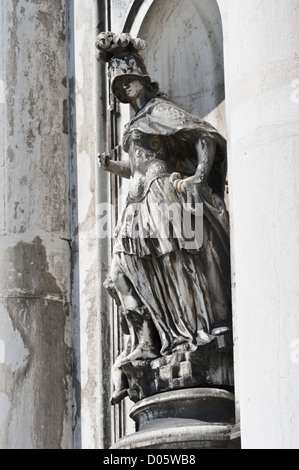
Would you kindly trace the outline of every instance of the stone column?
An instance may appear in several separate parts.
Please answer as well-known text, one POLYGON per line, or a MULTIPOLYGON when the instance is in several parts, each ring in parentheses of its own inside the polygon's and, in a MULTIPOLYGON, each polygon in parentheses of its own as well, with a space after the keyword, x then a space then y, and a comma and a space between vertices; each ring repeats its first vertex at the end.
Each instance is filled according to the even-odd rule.
POLYGON ((235 278, 234 299, 236 362, 235 380, 240 410, 242 448, 297 448, 299 436, 299 398, 298 393, 299 373, 298 354, 299 322, 298 318, 299 304, 298 280, 299 276, 299 231, 298 184, 299 173, 298 146, 298 123, 299 111, 298 86, 299 80, 298 37, 299 9, 297 0, 244 0, 219 0, 225 31, 225 64, 229 151, 230 209, 232 221, 232 247, 235 278))
POLYGON ((72 385, 71 374, 72 370, 70 304, 70 242, 69 193, 67 55, 66 30, 66 0, 37 1, 33 0, 3 0, 0 5, 0 127, 1 131, 0 150, 0 324, 0 448, 13 449, 48 449, 72 447, 71 390, 72 385))

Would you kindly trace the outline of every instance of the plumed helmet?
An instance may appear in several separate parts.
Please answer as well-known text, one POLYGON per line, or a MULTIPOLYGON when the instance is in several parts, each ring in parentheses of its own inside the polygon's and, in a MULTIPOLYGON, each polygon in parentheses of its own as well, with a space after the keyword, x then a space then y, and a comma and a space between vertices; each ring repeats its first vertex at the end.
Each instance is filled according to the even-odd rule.
POLYGON ((151 79, 148 73, 143 60, 139 52, 145 48, 147 44, 144 40, 137 38, 136 39, 132 38, 130 34, 126 33, 115 34, 111 32, 103 32, 98 35, 96 41, 96 46, 98 50, 97 55, 97 60, 103 64, 108 63, 109 76, 113 93, 124 103, 128 102, 125 97, 117 94, 117 82, 124 77, 128 77, 145 78, 155 89, 159 90, 159 85, 157 81, 151 79))

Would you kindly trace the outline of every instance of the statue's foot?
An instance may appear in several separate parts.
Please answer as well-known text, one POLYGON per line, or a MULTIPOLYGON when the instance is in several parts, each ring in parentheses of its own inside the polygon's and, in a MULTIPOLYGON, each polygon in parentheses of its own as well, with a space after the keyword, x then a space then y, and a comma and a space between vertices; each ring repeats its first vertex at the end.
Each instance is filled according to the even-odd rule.
POLYGON ((116 390, 113 394, 111 398, 110 403, 113 405, 119 404, 127 395, 128 397, 128 390, 126 389, 122 389, 120 390, 116 390))
POLYGON ((212 336, 219 336, 225 334, 227 334, 231 332, 231 328, 227 326, 221 326, 223 327, 214 328, 212 332, 212 336))
POLYGON ((184 342, 177 345, 172 349, 172 352, 187 352, 191 350, 190 344, 188 342, 184 342))
POLYGON ((182 353, 191 352, 195 352, 197 348, 197 344, 194 344, 190 342, 185 341, 178 344, 173 347, 171 353, 178 352, 182 353))
POLYGON ((152 347, 145 343, 141 343, 126 357, 124 362, 126 362, 136 360, 152 360, 157 358, 160 357, 160 354, 155 347, 152 347))

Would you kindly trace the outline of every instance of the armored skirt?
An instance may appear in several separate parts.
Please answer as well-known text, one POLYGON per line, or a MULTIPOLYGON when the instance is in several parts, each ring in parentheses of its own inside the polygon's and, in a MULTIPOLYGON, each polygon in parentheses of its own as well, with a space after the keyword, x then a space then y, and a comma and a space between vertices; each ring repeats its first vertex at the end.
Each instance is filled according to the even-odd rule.
POLYGON ((130 282, 140 302, 149 312, 160 339, 160 354, 165 355, 181 344, 188 344, 191 350, 213 339, 213 329, 223 326, 230 326, 231 318, 229 232, 228 216, 223 199, 225 164, 226 155, 222 139, 213 128, 199 119, 187 113, 168 101, 156 98, 150 102, 135 116, 127 127, 124 136, 124 149, 129 153, 132 172, 129 192, 124 210, 116 228, 112 269, 116 268, 130 282), (173 175, 179 173, 181 179, 195 173, 198 161, 193 143, 196 138, 213 139, 217 144, 217 150, 211 156, 210 180, 191 185, 185 194, 178 193, 173 182, 173 175))

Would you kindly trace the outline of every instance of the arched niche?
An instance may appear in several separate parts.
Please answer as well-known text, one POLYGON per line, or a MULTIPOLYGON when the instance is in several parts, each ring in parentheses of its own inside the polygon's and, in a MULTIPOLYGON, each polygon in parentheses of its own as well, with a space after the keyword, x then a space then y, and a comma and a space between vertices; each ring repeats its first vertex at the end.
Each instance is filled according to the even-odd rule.
MULTIPOLYGON (((216 127, 226 138, 225 102, 223 52, 223 37, 221 17, 216 0, 136 0, 131 4, 131 8, 124 21, 122 30, 131 33, 133 37, 139 37, 145 40, 148 44, 142 55, 150 75, 159 81, 161 89, 174 101, 188 111, 206 120, 216 127)), ((116 423, 121 423, 118 431, 120 437, 134 432, 133 422, 129 417, 132 402, 126 397, 120 410, 116 411, 116 423)), ((128 105, 119 104, 120 113, 117 118, 118 136, 122 136, 124 125, 130 120, 130 109, 128 105)), ((128 191, 128 180, 118 181, 118 202, 121 207, 128 191)), ((127 160, 127 155, 123 154, 121 158, 127 160)), ((115 141, 115 145, 119 145, 121 141, 115 141)))
POLYGON ((143 54, 150 75, 158 80, 163 91, 167 93, 169 97, 188 111, 203 118, 215 126, 226 137, 224 76, 223 57, 223 37, 221 17, 218 5, 216 0, 146 0, 142 2, 136 0, 133 4, 125 25, 124 29, 146 40, 148 45, 143 54))

